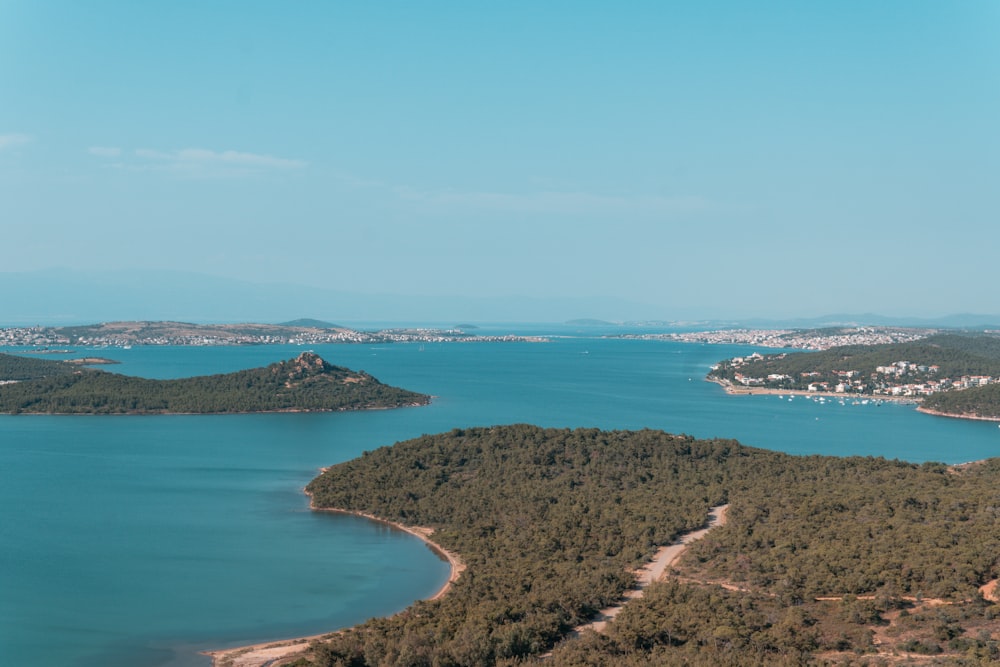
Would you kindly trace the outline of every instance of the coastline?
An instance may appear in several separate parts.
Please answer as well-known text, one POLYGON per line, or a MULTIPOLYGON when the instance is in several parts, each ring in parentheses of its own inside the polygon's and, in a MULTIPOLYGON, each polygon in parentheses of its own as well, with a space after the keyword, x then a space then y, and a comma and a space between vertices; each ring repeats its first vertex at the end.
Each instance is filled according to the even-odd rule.
POLYGON ((1000 422, 1000 417, 987 417, 974 414, 965 413, 961 414, 949 413, 939 411, 919 406, 917 411, 925 414, 956 419, 961 419, 979 421, 1000 422))
POLYGON ((328 408, 286 408, 282 409, 216 412, 184 412, 163 410, 153 411, 141 411, 137 410, 120 412, 33 412, 29 411, 19 412, 0 412, 0 415, 21 416, 59 416, 85 417, 94 416, 108 417, 131 416, 216 416, 239 415, 284 414, 360 412, 405 409, 430 405, 435 397, 429 395, 426 401, 409 403, 391 406, 328 408))
MULTIPOLYGON (((305 654, 312 642, 331 637, 349 628, 344 628, 320 634, 276 640, 224 649, 203 651, 200 653, 211 657, 213 667, 278 667, 305 654)), ((429 538, 434 533, 434 528, 409 526, 381 518, 368 513, 336 508, 319 508, 314 505, 310 495, 310 510, 320 512, 330 512, 358 516, 411 534, 423 541, 440 558, 450 564, 450 573, 448 579, 434 595, 424 600, 429 601, 437 600, 447 594, 467 567, 458 555, 445 549, 429 538)))
POLYGON ((873 401, 889 401, 902 404, 918 404, 922 401, 919 397, 848 393, 783 389, 778 389, 763 387, 734 387, 731 382, 714 378, 705 377, 705 381, 715 383, 722 387, 728 395, 775 395, 796 396, 817 397, 866 400, 873 401))
POLYGON ((707 377, 704 380, 720 385, 728 395, 773 395, 818 397, 859 400, 892 402, 904 405, 916 405, 916 411, 928 415, 955 419, 992 422, 1000 422, 1000 416, 990 417, 969 413, 949 413, 926 408, 921 405, 922 399, 918 397, 888 396, 880 395, 867 395, 831 392, 778 389, 762 387, 736 387, 730 381, 707 377))
POLYGON ((316 508, 310 500, 310 509, 319 512, 327 512, 357 516, 379 523, 383 524, 415 536, 421 540, 440 558, 449 563, 451 571, 448 579, 434 595, 424 600, 428 601, 437 600, 447 593, 467 567, 458 555, 445 549, 429 538, 434 533, 434 528, 410 526, 384 519, 368 513, 336 508, 316 508))

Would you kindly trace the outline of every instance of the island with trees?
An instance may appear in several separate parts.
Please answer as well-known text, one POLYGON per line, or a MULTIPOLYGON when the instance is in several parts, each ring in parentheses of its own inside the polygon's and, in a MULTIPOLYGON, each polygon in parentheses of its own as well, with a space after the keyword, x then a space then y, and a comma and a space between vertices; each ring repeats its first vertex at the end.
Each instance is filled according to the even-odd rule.
POLYGON ((458 430, 383 447, 328 469, 308 486, 314 506, 356 512, 431 531, 434 542, 461 557, 467 567, 444 597, 416 603, 406 611, 296 646, 299 654, 279 663, 313 667, 405 665, 478 666, 548 665, 552 667, 686 665, 884 665, 933 656, 936 664, 986 665, 1000 660, 1000 606, 995 593, 1000 566, 1000 459, 959 466, 859 457, 797 456, 746 447, 732 440, 703 440, 656 431, 568 430, 514 425, 458 430), (728 502, 728 521, 689 546, 684 556, 600 632, 580 628, 604 608, 618 602, 635 583, 635 571, 657 548, 704 524, 709 508, 728 502))
POLYGON ((329 364, 314 353, 306 352, 293 359, 272 364, 266 367, 223 374, 166 380, 145 379, 80 367, 66 362, 28 358, 0 353, 0 413, 89 414, 201 414, 364 410, 428 404, 431 397, 383 384, 369 374, 329 364))
POLYGON ((923 402, 923 411, 959 417, 1000 419, 1000 336, 989 334, 974 335, 952 333, 933 335, 916 341, 886 344, 841 346, 814 352, 754 353, 721 361, 711 369, 707 378, 720 383, 732 393, 777 392, 826 394, 883 398, 904 398, 923 402))

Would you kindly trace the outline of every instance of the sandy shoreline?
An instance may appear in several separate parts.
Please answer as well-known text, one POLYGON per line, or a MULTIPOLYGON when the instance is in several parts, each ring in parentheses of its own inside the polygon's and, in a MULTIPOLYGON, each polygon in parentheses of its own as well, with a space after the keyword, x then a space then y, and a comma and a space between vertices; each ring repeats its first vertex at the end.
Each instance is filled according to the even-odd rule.
MULTIPOLYGON (((201 652, 213 658, 213 667, 277 667, 305 653, 313 641, 331 637, 343 630, 335 630, 328 633, 259 643, 237 647, 201 652)), ((331 512, 357 516, 387 525, 415 536, 425 542, 433 552, 450 565, 450 574, 448 579, 438 592, 425 600, 435 600, 444 596, 458 579, 466 567, 459 556, 445 549, 430 539, 434 529, 430 528, 409 526, 377 517, 366 513, 334 508, 318 508, 309 503, 313 511, 331 512)))
MULTIPOLYGON (((577 632, 587 629, 601 631, 621 610, 623 605, 629 600, 642 597, 645 589, 652 583, 662 579, 667 568, 678 559, 690 543, 702 537, 712 529, 725 524, 728 504, 711 508, 705 527, 683 535, 674 543, 659 549, 650 562, 636 572, 637 588, 626 592, 624 601, 619 605, 602 610, 595 621, 577 628, 577 632)), ((336 630, 328 633, 271 641, 231 648, 202 652, 213 659, 213 667, 276 667, 296 659, 308 650, 311 642, 334 636, 343 630, 336 630)), ((449 562, 451 569, 449 578, 442 588, 426 600, 435 600, 445 595, 464 570, 466 566, 457 555, 445 549, 429 539, 434 529, 410 526, 387 520, 366 513, 334 508, 311 508, 315 511, 326 511, 363 517, 409 533, 424 541, 438 556, 449 562)))
POLYGON ((960 414, 946 413, 922 407, 917 407, 917 411, 929 415, 959 419, 994 422, 1000 422, 1000 417, 987 417, 970 414, 960 414))
POLYGON ((768 395, 818 397, 857 400, 880 401, 917 405, 916 411, 929 415, 957 419, 996 422, 1000 422, 1000 417, 986 417, 973 414, 966 414, 948 413, 926 408, 921 405, 922 401, 920 397, 846 393, 778 389, 759 387, 738 387, 727 381, 706 377, 706 381, 720 385, 728 395, 768 395))
POLYGON ((858 400, 881 401, 889 401, 904 404, 920 404, 920 397, 882 395, 832 392, 766 388, 762 387, 737 387, 725 381, 706 377, 706 381, 720 385, 728 395, 774 395, 819 397, 858 400))
POLYGON ((426 600, 435 600, 444 596, 466 568, 465 564, 458 555, 445 549, 429 538, 434 532, 434 528, 409 526, 396 522, 391 521, 366 513, 334 508, 318 508, 310 506, 313 511, 337 513, 362 517, 372 521, 380 523, 408 533, 417 537, 426 543, 431 550, 442 559, 449 563, 451 571, 448 579, 440 590, 426 600))

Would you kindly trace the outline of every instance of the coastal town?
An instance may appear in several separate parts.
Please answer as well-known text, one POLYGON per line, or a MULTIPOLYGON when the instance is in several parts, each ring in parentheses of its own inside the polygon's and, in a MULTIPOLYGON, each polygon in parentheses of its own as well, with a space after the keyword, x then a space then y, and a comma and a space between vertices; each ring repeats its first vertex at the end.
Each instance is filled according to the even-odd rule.
POLYGON ((758 347, 812 350, 823 350, 846 345, 875 345, 916 341, 938 332, 934 329, 865 326, 855 327, 812 329, 726 329, 692 332, 668 333, 630 334, 615 337, 631 339, 676 341, 688 343, 749 345, 758 347))
MULTIPOLYGON (((714 365, 708 378, 719 382, 728 389, 746 392, 756 389, 763 389, 822 394, 850 394, 897 398, 920 398, 942 391, 970 389, 1000 382, 1000 378, 989 375, 964 375, 953 377, 939 377, 941 366, 918 364, 903 360, 875 367, 874 372, 866 373, 859 370, 804 371, 794 374, 780 372, 756 375, 747 369, 760 367, 769 358, 757 352, 743 357, 736 357, 714 365)), ((770 358, 778 360, 785 359, 787 355, 779 354, 770 358)))
POLYGON ((475 342, 538 342, 545 339, 534 336, 502 335, 475 335, 458 328, 447 329, 399 328, 370 331, 362 331, 341 327, 298 326, 260 324, 206 325, 170 322, 116 322, 94 325, 71 327, 16 327, 0 328, 0 347, 25 347, 44 348, 74 346, 93 348, 127 348, 140 345, 161 346, 298 345, 312 345, 338 343, 352 344, 475 342))

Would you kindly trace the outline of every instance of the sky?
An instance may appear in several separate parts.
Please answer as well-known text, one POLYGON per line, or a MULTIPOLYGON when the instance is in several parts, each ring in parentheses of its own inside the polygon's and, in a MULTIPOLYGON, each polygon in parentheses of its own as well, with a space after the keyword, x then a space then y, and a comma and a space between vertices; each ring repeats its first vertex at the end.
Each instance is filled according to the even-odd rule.
POLYGON ((864 312, 913 316, 1000 312, 995 270, 1000 242, 1000 4, 993 0, 842 2, 380 2, 168 2, 0 0, 0 272, 52 269, 175 270, 255 282, 277 282, 360 293, 438 297, 620 299, 636 305, 636 318, 795 316, 864 312))

